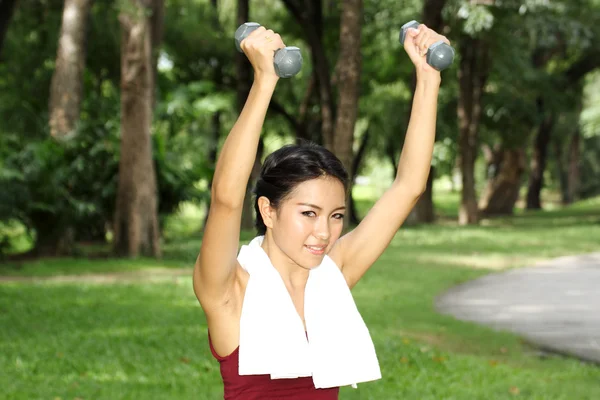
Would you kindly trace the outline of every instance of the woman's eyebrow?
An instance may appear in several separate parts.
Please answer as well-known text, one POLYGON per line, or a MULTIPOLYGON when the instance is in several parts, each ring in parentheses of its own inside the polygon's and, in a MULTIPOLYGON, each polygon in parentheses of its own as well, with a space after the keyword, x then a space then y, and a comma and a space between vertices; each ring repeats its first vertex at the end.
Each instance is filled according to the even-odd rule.
MULTIPOLYGON (((301 205, 310 207, 314 208, 318 210, 322 210, 322 207, 320 207, 316 205, 309 203, 297 203, 297 205, 301 205)), ((333 210, 335 211, 343 209, 347 209, 346 208, 345 206, 341 206, 336 208, 333 210)))

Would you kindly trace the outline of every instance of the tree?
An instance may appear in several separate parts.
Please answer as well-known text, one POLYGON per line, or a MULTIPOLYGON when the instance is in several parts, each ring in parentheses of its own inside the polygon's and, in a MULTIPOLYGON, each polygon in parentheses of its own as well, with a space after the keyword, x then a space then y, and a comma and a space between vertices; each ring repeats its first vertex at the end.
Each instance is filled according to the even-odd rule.
MULTIPOLYGON (((2 53, 2 47, 8 26, 10 22, 17 0, 2 0, 0 3, 0 56, 2 53)), ((1 61, 1 55, 0 58, 1 61)))
POLYGON ((459 123, 459 155, 462 179, 462 185, 461 200, 459 212, 459 225, 477 224, 479 219, 478 213, 477 196, 475 188, 475 173, 474 169, 478 148, 478 133, 482 107, 481 100, 489 71, 490 57, 488 44, 484 38, 463 35, 459 43, 460 62, 458 71, 459 87, 458 115, 459 123))
MULTIPOLYGON (((435 177, 435 169, 431 167, 425 191, 419 199, 412 212, 414 221, 418 223, 432 223, 435 219, 435 215, 433 201, 433 181, 435 177)), ((445 25, 443 19, 442 12, 447 0, 425 0, 423 6, 422 23, 428 27, 439 33, 443 33, 445 25)), ((412 84, 411 104, 414 97, 414 93, 416 86, 416 73, 413 71, 412 84)), ((436 139, 440 136, 436 134, 436 139)))
MULTIPOLYGON (((337 71, 336 76, 339 82, 344 82, 339 88, 339 97, 333 141, 333 151, 350 174, 353 169, 353 148, 354 130, 357 117, 361 68, 360 40, 361 36, 362 10, 362 0, 348 0, 343 2, 340 26, 340 52, 337 64, 337 71)), ((350 190, 347 195, 350 196, 350 190)))
MULTIPOLYGON (((246 189, 242 213, 241 229, 252 230, 254 226, 254 209, 252 199, 252 189, 260 173, 263 148, 263 140, 261 135, 257 151, 257 155, 251 173, 246 189)), ((237 83, 236 87, 237 99, 238 114, 243 108, 249 93, 252 80, 252 72, 250 64, 244 54, 236 51, 235 60, 237 83)), ((249 21, 249 0, 238 0, 236 27, 249 21)))
POLYGON ((133 257, 140 255, 159 257, 161 253, 159 242, 159 233, 156 174, 152 159, 151 130, 153 115, 154 82, 153 49, 159 43, 153 43, 151 19, 147 14, 161 13, 150 0, 130 0, 122 10, 119 16, 122 30, 121 53, 121 151, 119 165, 119 178, 114 227, 114 249, 117 254, 133 257))
MULTIPOLYGON (((553 91, 546 91, 540 94, 538 105, 542 119, 535 138, 533 155, 531 161, 531 169, 527 195, 527 209, 542 209, 540 193, 544 185, 544 174, 547 162, 548 145, 551 139, 551 134, 556 122, 557 115, 557 111, 551 107, 547 107, 546 103, 551 102, 552 98, 547 98, 547 92, 556 93, 575 92, 575 96, 580 98, 582 95, 582 81, 587 74, 600 66, 600 48, 590 49, 567 69, 563 71, 556 72, 554 82, 558 82, 553 91)), ((576 170, 572 164, 570 169, 574 175, 576 170)), ((576 130, 574 140, 578 141, 576 130)), ((576 154, 576 148, 573 148, 573 154, 576 154)), ((569 108, 563 104, 561 108, 569 108)), ((575 102, 576 108, 579 102, 575 102)))
POLYGON ((80 112, 83 93, 83 74, 85 67, 87 21, 88 21, 92 0, 66 0, 64 4, 63 15, 56 60, 56 66, 52 78, 50 90, 49 113, 50 134, 57 139, 65 139, 74 135, 80 112))

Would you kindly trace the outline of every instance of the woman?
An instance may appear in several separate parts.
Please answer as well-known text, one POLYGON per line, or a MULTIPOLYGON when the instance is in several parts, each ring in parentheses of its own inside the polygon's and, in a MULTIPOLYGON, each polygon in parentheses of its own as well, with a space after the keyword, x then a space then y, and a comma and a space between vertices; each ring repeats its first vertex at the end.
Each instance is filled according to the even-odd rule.
POLYGON ((441 81, 440 73, 426 63, 425 56, 429 45, 446 38, 423 26, 409 30, 404 47, 416 69, 417 83, 405 141, 394 182, 355 229, 341 237, 348 176, 340 162, 332 153, 317 145, 285 146, 266 158, 255 190, 258 237, 238 253, 241 216, 245 190, 255 158, 260 134, 271 97, 278 81, 273 65, 273 53, 284 45, 279 35, 262 27, 251 33, 240 45, 254 68, 254 80, 245 106, 223 145, 215 170, 210 208, 201 248, 194 270, 194 290, 207 318, 211 351, 220 363, 225 399, 338 399, 339 386, 378 379, 380 375, 369 334, 348 292, 383 252, 425 189, 431 161, 435 134, 438 91, 441 81))

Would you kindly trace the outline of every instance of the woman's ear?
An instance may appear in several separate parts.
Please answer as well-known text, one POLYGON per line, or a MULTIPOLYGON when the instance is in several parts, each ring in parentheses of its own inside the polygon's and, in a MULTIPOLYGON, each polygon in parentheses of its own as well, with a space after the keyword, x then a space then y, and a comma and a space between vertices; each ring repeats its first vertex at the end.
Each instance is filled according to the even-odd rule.
POLYGON ((264 223, 267 228, 273 228, 273 219, 275 215, 275 209, 271 205, 270 200, 264 196, 260 196, 258 200, 258 208, 264 223))

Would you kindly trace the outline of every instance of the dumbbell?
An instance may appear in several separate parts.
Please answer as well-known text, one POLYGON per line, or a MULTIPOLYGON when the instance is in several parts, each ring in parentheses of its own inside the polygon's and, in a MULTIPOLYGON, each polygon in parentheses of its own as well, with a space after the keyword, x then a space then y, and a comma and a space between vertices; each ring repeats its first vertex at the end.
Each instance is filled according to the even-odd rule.
MULTIPOLYGON (((289 46, 286 47, 275 51, 274 58, 274 66, 277 75, 282 78, 287 78, 296 75, 301 70, 303 61, 299 47, 289 46)), ((234 35, 236 47, 238 51, 242 52, 240 45, 242 41, 252 32, 258 28, 260 24, 253 22, 247 22, 238 27, 234 35)))
MULTIPOLYGON (((426 56, 426 62, 435 69, 439 71, 446 69, 447 67, 451 65, 454 59, 455 53, 454 49, 446 43, 442 41, 438 41, 429 47, 426 56)), ((406 34, 406 33, 409 28, 413 28, 417 29, 421 23, 413 20, 401 26, 400 36, 399 40, 403 46, 406 34)))

